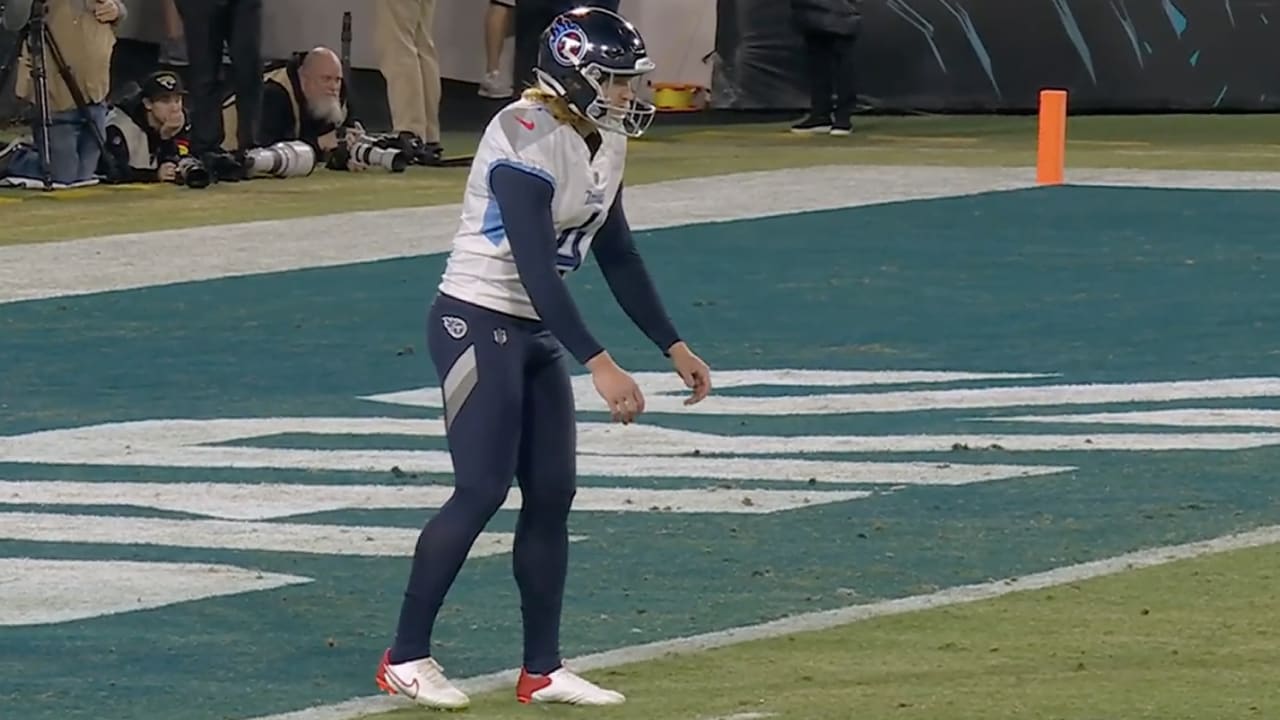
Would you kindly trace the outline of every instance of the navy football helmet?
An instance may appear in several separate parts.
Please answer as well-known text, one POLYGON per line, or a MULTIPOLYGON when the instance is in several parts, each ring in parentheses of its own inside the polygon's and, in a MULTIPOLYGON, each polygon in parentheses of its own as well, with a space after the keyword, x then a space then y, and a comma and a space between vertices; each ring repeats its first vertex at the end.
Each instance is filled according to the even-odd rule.
POLYGON ((654 119, 655 106, 638 98, 640 79, 656 66, 648 56, 643 39, 632 24, 614 12, 600 8, 581 7, 558 16, 542 34, 535 74, 541 88, 565 100, 571 110, 602 130, 621 133, 630 137, 641 136, 654 119), (631 88, 631 99, 615 101, 616 89, 623 84, 631 88))

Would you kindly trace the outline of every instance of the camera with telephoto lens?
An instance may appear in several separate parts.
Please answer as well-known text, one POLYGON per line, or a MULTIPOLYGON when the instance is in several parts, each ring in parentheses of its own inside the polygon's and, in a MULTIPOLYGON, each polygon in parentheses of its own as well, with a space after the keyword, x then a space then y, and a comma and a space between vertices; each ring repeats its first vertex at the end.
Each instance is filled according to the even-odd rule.
POLYGON ((193 189, 201 189, 209 186, 212 180, 211 175, 207 168, 198 158, 189 155, 181 158, 176 165, 175 177, 177 182, 193 189))
POLYGON ((387 138, 364 135, 352 142, 345 140, 340 141, 337 148, 332 151, 326 166, 334 170, 349 170, 352 163, 357 163, 370 167, 376 167, 395 173, 405 172, 409 163, 409 158, 400 150, 392 146, 387 138))
POLYGON ((315 167, 316 153, 308 143, 296 141, 283 141, 264 148, 254 148, 244 153, 245 172, 248 177, 274 177, 278 178, 301 177, 310 175, 315 167))

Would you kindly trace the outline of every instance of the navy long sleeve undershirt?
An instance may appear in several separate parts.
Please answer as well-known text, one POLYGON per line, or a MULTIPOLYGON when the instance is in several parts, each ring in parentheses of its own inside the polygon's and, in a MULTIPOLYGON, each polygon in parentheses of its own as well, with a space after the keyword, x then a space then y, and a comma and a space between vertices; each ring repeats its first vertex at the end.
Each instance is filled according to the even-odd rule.
POLYGON ((639 329, 665 354, 680 338, 663 305, 642 258, 637 249, 623 207, 622 193, 620 189, 604 225, 593 242, 592 251, 613 294, 621 307, 639 329))
POLYGON ((589 331, 556 267, 557 245, 551 208, 555 190, 548 180, 530 172, 509 165, 499 165, 489 172, 490 190, 500 210, 503 225, 521 281, 536 312, 550 331, 579 362, 583 364, 605 349, 589 331))
MULTIPOLYGON (((557 246, 551 209, 555 189, 547 179, 518 167, 499 165, 489 172, 490 190, 501 212, 503 224, 521 280, 539 317, 552 333, 582 365, 604 349, 587 328, 557 268, 557 246)), ((592 251, 613 294, 624 311, 641 330, 665 353, 680 339, 661 303, 651 279, 635 246, 623 209, 620 192, 605 223, 592 244, 592 251)))

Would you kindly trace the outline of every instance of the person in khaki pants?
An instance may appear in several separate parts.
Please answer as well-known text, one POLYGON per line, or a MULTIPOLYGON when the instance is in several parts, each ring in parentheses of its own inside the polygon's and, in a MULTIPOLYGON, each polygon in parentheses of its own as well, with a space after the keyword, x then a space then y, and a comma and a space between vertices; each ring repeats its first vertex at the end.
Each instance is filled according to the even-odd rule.
MULTIPOLYGON (((32 122, 33 142, 15 141, 6 146, 0 142, 0 178, 10 178, 5 183, 35 187, 44 183, 46 169, 55 188, 97 183, 96 170, 102 155, 97 140, 105 137, 107 99, 110 89, 110 63, 116 42, 116 26, 126 15, 126 3, 122 0, 52 0, 44 6, 46 29, 60 51, 76 85, 87 104, 82 113, 77 104, 75 94, 61 76, 47 43, 44 52, 48 91, 47 100, 52 123, 48 133, 49 167, 43 161, 44 134, 36 131, 40 121, 37 116, 32 122)), ((17 63, 14 92, 20 100, 34 102, 36 92, 31 73, 33 59, 28 43, 23 43, 17 63)), ((0 17, 8 28, 20 28, 30 17, 31 3, 0 3, 0 17)))
POLYGON ((432 36, 435 0, 375 0, 374 33, 380 71, 385 78, 393 128, 398 133, 402 148, 417 164, 434 165, 441 163, 442 151, 440 143, 439 110, 441 94, 441 81, 437 53, 432 36))

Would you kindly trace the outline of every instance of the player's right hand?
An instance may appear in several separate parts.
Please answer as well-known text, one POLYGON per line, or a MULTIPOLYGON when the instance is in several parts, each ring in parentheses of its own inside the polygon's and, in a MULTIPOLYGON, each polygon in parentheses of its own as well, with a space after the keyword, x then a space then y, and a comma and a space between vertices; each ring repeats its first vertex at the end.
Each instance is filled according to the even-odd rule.
POLYGON ((592 376, 593 383, 598 393, 605 402, 611 413, 613 420, 625 424, 632 422, 644 411, 645 403, 643 395, 638 385, 632 377, 618 366, 606 352, 602 352, 590 360, 587 364, 592 376))

